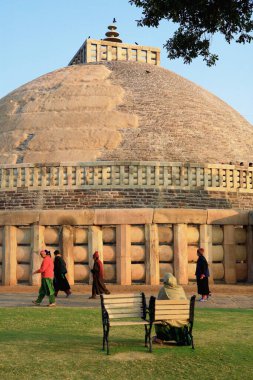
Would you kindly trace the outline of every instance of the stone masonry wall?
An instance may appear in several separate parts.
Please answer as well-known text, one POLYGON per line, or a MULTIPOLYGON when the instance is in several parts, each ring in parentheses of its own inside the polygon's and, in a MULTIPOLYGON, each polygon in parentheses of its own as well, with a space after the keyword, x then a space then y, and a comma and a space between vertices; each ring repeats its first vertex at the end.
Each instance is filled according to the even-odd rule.
POLYGON ((64 190, 33 190, 26 188, 19 188, 14 191, 0 192, 0 210, 44 209, 65 209, 102 208, 145 208, 149 207, 156 208, 186 208, 203 209, 207 208, 224 209, 253 210, 253 194, 249 193, 225 192, 197 190, 182 190, 137 189, 92 189, 72 190, 68 189, 64 190))

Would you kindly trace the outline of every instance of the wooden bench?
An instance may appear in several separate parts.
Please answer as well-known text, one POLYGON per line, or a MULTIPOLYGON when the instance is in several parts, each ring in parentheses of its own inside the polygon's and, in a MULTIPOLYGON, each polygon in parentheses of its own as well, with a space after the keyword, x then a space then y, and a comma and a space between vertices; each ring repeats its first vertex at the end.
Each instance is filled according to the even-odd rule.
POLYGON ((191 338, 192 349, 194 349, 194 345, 192 332, 194 319, 194 312, 195 300, 196 296, 195 295, 191 297, 190 301, 186 300, 157 300, 153 295, 150 299, 149 307, 150 325, 148 340, 149 342, 149 349, 152 353, 152 343, 151 334, 152 326, 156 324, 160 324, 163 322, 173 320, 185 320, 188 332, 191 338))
POLYGON ((109 332, 111 327, 116 326, 124 326, 145 325, 145 345, 147 348, 148 336, 150 339, 149 327, 150 329, 150 323, 146 319, 147 312, 146 303, 146 299, 144 293, 140 293, 136 294, 132 293, 132 294, 103 295, 100 295, 101 301, 102 314, 103 334, 103 350, 105 350, 105 343, 107 348, 107 354, 109 354, 109 332))

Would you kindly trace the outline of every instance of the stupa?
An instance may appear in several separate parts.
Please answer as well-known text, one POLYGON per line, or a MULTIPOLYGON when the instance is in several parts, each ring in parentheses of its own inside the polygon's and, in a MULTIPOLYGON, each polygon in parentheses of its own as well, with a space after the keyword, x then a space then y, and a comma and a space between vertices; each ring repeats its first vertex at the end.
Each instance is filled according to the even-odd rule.
POLYGON ((87 39, 71 60, 68 66, 42 76, 18 88, 0 100, 0 280, 3 285, 14 285, 19 283, 36 284, 40 280, 30 274, 40 264, 39 250, 44 248, 61 250, 67 263, 69 283, 88 283, 90 279, 90 267, 94 250, 98 250, 104 262, 106 281, 126 285, 136 283, 159 284, 165 272, 173 272, 182 285, 194 279, 197 247, 203 247, 211 269, 211 281, 230 283, 253 281, 252 207, 253 203, 252 155, 253 137, 252 125, 222 100, 195 84, 160 66, 160 52, 158 48, 122 42, 115 23, 109 26, 104 39, 87 39))

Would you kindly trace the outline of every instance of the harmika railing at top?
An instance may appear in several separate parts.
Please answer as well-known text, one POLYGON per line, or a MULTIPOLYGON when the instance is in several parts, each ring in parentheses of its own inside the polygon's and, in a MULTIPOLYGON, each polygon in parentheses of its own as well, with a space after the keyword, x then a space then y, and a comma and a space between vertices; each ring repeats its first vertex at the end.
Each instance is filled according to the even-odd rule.
POLYGON ((47 164, 26 164, 0 165, 0 191, 14 190, 20 188, 26 188, 30 190, 45 189, 65 189, 132 188, 149 188, 172 189, 195 190, 220 191, 253 192, 253 181, 252 177, 253 167, 245 167, 233 165, 217 164, 200 164, 160 162, 102 162, 47 164))

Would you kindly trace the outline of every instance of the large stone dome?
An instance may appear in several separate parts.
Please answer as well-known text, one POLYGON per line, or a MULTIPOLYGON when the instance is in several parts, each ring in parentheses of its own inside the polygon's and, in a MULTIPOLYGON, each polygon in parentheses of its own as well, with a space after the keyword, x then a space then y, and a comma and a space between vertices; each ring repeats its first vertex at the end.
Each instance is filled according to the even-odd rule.
POLYGON ((62 162, 114 160, 127 161, 169 161, 214 163, 236 161, 253 161, 253 128, 243 117, 220 99, 193 83, 163 68, 146 64, 130 62, 107 62, 96 64, 86 64, 70 66, 45 75, 19 88, 0 100, 0 164, 62 162))

